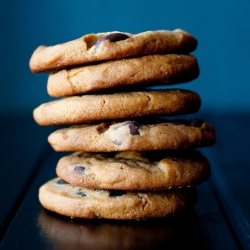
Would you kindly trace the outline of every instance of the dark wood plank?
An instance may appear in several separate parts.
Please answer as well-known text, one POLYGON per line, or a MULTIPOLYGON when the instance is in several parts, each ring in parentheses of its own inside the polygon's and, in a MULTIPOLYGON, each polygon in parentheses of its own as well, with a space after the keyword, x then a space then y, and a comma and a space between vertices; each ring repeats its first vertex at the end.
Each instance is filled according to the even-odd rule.
POLYGON ((21 115, 9 116, 0 116, 1 123, 0 138, 1 165, 0 170, 0 199, 1 203, 0 210, 0 239, 11 221, 19 204, 24 196, 29 183, 30 177, 35 174, 36 170, 33 166, 38 165, 43 150, 45 154, 45 145, 47 145, 47 137, 52 128, 41 128, 34 122, 31 114, 26 116, 21 115))
POLYGON ((229 226, 231 228, 243 249, 250 249, 250 199, 248 194, 250 193, 250 183, 249 179, 250 173, 250 149, 249 145, 250 139, 250 114, 246 113, 231 113, 233 114, 214 115, 208 118, 215 125, 217 136, 217 142, 215 146, 204 150, 205 153, 211 161, 213 172, 211 178, 212 187, 214 193, 218 200, 222 210, 227 218, 229 226))

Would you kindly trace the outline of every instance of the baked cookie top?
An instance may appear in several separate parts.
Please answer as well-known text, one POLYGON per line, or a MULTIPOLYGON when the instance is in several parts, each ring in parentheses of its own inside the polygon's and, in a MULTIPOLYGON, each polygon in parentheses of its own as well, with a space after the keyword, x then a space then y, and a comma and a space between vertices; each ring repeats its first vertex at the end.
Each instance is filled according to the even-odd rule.
POLYGON ((65 43, 52 46, 39 46, 34 52, 30 60, 30 69, 34 72, 52 71, 65 68, 97 61, 110 60, 130 57, 154 54, 181 53, 185 54, 191 52, 197 48, 197 40, 191 35, 185 31, 178 29, 172 31, 164 30, 152 31, 148 31, 136 34, 127 33, 117 31, 85 35, 80 38, 65 43))
POLYGON ((93 94, 69 97, 59 100, 49 102, 41 105, 35 109, 33 113, 35 121, 40 125, 54 125, 75 124, 93 122, 106 120, 125 119, 133 117, 137 117, 151 115, 172 115, 179 114, 194 113, 198 111, 201 104, 201 100, 198 94, 191 91, 175 89, 169 89, 167 90, 137 91, 133 92, 126 92, 110 94, 93 94))
POLYGON ((140 57, 117 60, 94 65, 80 67, 67 70, 62 70, 58 72, 50 74, 48 79, 47 88, 49 95, 56 97, 74 95, 116 87, 136 85, 145 85, 154 84, 152 85, 181 83, 190 81, 198 77, 199 73, 199 69, 197 61, 194 56, 188 55, 169 54, 167 55, 152 55, 140 57))
POLYGON ((215 132, 213 126, 199 119, 194 119, 189 121, 185 120, 168 121, 157 123, 148 123, 148 124, 136 121, 113 122, 90 125, 87 124, 60 129, 49 135, 48 140, 52 147, 57 151, 72 151, 103 152, 126 151, 168 150, 175 149, 181 149, 196 148, 208 146, 212 146, 215 142, 215 132))
POLYGON ((117 153, 96 153, 78 152, 61 158, 58 163, 56 168, 56 172, 59 177, 69 183, 75 186, 80 186, 88 188, 100 189, 129 190, 154 190, 176 188, 181 188, 198 184, 206 180, 210 174, 210 165, 207 159, 198 152, 189 150, 175 150, 171 151, 152 151, 144 152, 128 151, 117 153))
POLYGON ((78 186, 73 186, 58 178, 56 178, 42 185, 39 190, 39 200, 44 207, 49 210, 66 216, 80 218, 87 218, 91 219, 95 218, 118 219, 124 220, 133 219, 142 219, 164 217, 175 213, 195 204, 197 200, 196 188, 190 188, 176 189, 164 191, 152 192, 138 192, 115 190, 104 190, 88 189, 78 186))

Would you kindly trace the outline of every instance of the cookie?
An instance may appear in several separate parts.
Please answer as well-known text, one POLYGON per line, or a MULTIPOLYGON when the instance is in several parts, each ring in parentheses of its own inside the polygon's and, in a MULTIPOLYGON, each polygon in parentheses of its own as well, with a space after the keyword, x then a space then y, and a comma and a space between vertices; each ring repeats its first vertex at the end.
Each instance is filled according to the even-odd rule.
POLYGON ((153 151, 141 153, 133 151, 127 151, 118 153, 100 154, 96 153, 78 152, 61 158, 58 163, 56 168, 56 172, 59 177, 69 183, 75 186, 81 186, 87 188, 117 190, 155 190, 175 188, 181 188, 198 184, 206 180, 210 174, 210 165, 207 159, 198 152, 189 150, 181 151, 153 151))
POLYGON ((194 205, 197 200, 196 188, 191 188, 173 189, 165 191, 145 192, 138 192, 115 190, 106 190, 88 189, 77 186, 73 186, 58 178, 56 178, 42 185, 39 190, 39 200, 44 207, 49 210, 65 216, 80 218, 87 218, 92 219, 96 218, 115 219, 125 220, 134 219, 142 219, 162 217, 174 214, 189 207, 194 205))
POLYGON ((170 54, 168 55, 152 55, 140 57, 117 60, 89 66, 85 66, 68 70, 63 70, 56 73, 50 74, 48 81, 47 88, 49 95, 56 97, 73 95, 85 93, 114 87, 129 86, 137 84, 145 85, 150 83, 155 85, 164 84, 171 84, 191 81, 199 76, 199 69, 197 61, 195 57, 190 55, 184 55, 170 54))
POLYGON ((185 120, 167 121, 160 123, 145 124, 134 121, 103 123, 96 125, 86 125, 72 126, 68 128, 63 128, 55 131, 49 135, 48 140, 52 147, 58 152, 67 151, 107 152, 120 151, 139 151, 160 150, 183 149, 195 148, 211 146, 215 143, 215 132, 213 126, 199 119, 194 119, 190 121, 185 120))
POLYGON ((75 124, 93 122, 104 120, 108 120, 125 119, 133 117, 137 117, 151 115, 171 115, 187 113, 194 113, 198 111, 201 104, 201 100, 198 94, 194 92, 185 90, 172 89, 170 90, 140 91, 132 92, 126 92, 110 94, 106 94, 75 96, 49 102, 41 105, 35 109, 33 113, 35 121, 40 125, 54 125, 75 124))
POLYGON ((173 31, 164 30, 154 31, 149 31, 136 34, 117 32, 110 32, 84 35, 84 36, 75 40, 65 43, 52 46, 39 46, 34 52, 30 60, 30 69, 35 72, 51 71, 71 67, 78 65, 106 60, 111 60, 139 56, 155 54, 179 53, 186 54, 195 50, 197 46, 197 40, 192 35, 182 30, 178 29, 173 31))

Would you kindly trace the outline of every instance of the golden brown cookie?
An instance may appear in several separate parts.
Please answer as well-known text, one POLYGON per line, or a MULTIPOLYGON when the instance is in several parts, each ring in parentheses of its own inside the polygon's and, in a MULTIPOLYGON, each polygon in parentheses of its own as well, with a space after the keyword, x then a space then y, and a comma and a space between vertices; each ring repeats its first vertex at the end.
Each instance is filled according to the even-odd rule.
POLYGON ((73 186, 58 178, 56 178, 44 184, 39 190, 39 200, 44 207, 49 210, 65 216, 80 218, 87 218, 91 219, 95 218, 118 219, 122 220, 137 219, 142 219, 163 217, 174 214, 178 212, 194 205, 197 200, 196 188, 191 188, 173 189, 165 191, 145 192, 120 191, 116 190, 104 190, 88 189, 78 186, 73 186))
POLYGON ((103 123, 96 125, 86 125, 73 126, 69 128, 60 129, 52 133, 48 138, 48 140, 52 147, 57 151, 72 151, 103 152, 126 151, 132 150, 135 151, 161 150, 184 149, 210 146, 215 143, 215 132, 213 126, 199 119, 195 119, 190 121, 167 121, 159 123, 146 124, 133 121, 103 123))
POLYGON ((187 113, 194 113, 198 111, 201 104, 201 100, 198 94, 191 91, 174 89, 176 90, 168 90, 141 91, 133 92, 128 92, 99 95, 88 95, 68 97, 63 99, 49 102, 41 105, 35 109, 33 114, 36 122, 40 125, 52 125, 75 124, 93 122, 104 120, 125 119, 133 117, 138 117, 150 115, 171 115, 187 113))
POLYGON ((78 152, 71 155, 65 156, 60 159, 57 165, 56 172, 59 177, 69 183, 75 186, 80 186, 88 188, 100 189, 129 190, 154 190, 176 188, 181 188, 198 184, 206 180, 210 174, 210 165, 207 159, 198 152, 191 150, 175 150, 171 151, 150 151, 142 153, 133 151, 129 151, 117 153, 96 153, 78 152))
POLYGON ((196 49, 197 45, 197 40, 192 35, 182 30, 178 29, 173 31, 164 30, 154 31, 149 31, 136 34, 117 32, 110 32, 84 35, 84 36, 75 40, 65 43, 52 46, 39 46, 34 52, 30 60, 30 67, 33 72, 51 71, 88 63, 106 60, 111 60, 145 55, 156 54, 178 53, 186 54, 196 49))
POLYGON ((49 95, 56 97, 73 95, 96 91, 114 87, 129 86, 138 84, 143 85, 171 84, 191 81, 199 76, 199 69, 197 61, 194 56, 188 55, 168 54, 170 55, 152 55, 140 57, 117 60, 89 66, 85 66, 66 70, 66 69, 50 75, 48 81, 47 88, 49 95))

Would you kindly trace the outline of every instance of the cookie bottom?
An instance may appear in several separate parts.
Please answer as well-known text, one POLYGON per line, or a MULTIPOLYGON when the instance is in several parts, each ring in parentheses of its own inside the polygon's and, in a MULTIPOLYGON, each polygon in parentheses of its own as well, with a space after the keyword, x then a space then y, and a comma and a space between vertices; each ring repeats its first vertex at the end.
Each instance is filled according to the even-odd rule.
POLYGON ((195 187, 184 188, 180 189, 173 189, 164 191, 146 192, 135 192, 127 191, 87 189, 79 186, 73 186, 64 181, 59 178, 52 179, 39 188, 39 199, 43 207, 49 210, 65 216, 80 218, 94 219, 99 218, 125 220, 144 219, 164 217, 174 214, 187 208, 194 206, 197 201, 197 192, 195 187))

